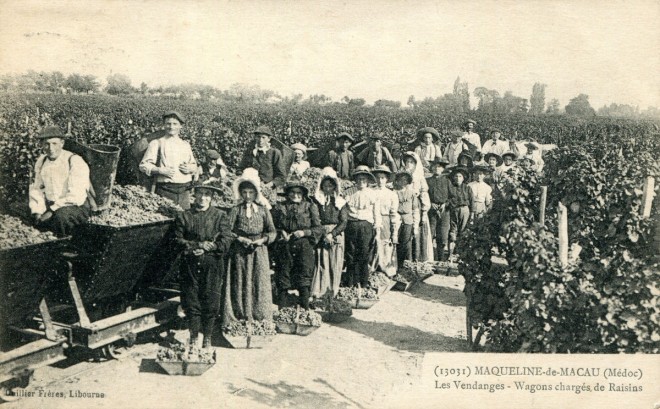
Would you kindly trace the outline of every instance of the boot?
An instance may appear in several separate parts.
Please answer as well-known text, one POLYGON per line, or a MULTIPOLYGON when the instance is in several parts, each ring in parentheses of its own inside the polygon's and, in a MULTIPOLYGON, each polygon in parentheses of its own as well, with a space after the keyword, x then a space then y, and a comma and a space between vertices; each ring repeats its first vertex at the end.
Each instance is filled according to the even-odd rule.
POLYGON ((208 318, 203 326, 203 341, 202 348, 208 348, 212 347, 212 335, 214 330, 215 324, 215 318, 208 318))
POLYGON ((449 243, 449 248, 447 260, 450 261, 451 261, 452 257, 454 253, 455 247, 455 243, 451 242, 453 243, 449 243))
POLYGON ((210 332, 209 334, 204 336, 202 347, 203 349, 207 349, 212 347, 212 338, 210 332))
POLYGON ((280 309, 285 308, 288 300, 288 290, 281 290, 278 295, 277 304, 280 309))
POLYGON ((299 294, 299 303, 305 310, 309 310, 309 309, 310 287, 306 286, 305 286, 298 288, 299 294))

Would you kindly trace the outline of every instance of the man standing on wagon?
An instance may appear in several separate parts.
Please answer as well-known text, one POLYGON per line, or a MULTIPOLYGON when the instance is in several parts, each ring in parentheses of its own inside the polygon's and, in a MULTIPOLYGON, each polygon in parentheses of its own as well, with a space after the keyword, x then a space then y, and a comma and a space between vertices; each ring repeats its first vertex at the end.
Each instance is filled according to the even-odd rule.
POLYGON ((266 126, 258 126, 252 133, 254 137, 254 144, 253 148, 246 151, 238 167, 238 172, 242 172, 245 168, 253 168, 257 169, 261 180, 265 185, 269 187, 273 185, 281 186, 285 183, 287 175, 281 151, 271 146, 270 142, 273 134, 270 128, 266 126))
POLYGON ((69 235, 74 227, 87 221, 91 212, 88 196, 91 187, 88 164, 79 156, 63 149, 65 134, 58 126, 51 126, 44 129, 38 137, 43 143, 45 154, 40 156, 35 163, 34 179, 29 188, 29 205, 31 213, 36 225, 52 230, 59 236, 69 235))
POLYGON ((139 167, 140 171, 153 178, 153 185, 155 193, 172 200, 185 210, 190 209, 190 191, 192 187, 193 175, 198 171, 198 166, 189 143, 180 138, 180 132, 185 120, 181 114, 175 111, 169 111, 162 116, 166 133, 166 136, 150 141, 139 167))

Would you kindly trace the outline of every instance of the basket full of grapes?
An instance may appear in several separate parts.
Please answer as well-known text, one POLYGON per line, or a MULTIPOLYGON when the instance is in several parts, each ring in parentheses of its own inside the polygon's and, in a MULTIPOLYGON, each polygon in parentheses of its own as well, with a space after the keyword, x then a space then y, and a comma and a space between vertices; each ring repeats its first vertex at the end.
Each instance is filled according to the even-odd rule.
POLYGON ((273 339, 276 334, 276 328, 274 322, 267 320, 261 321, 238 321, 232 322, 228 325, 222 328, 222 335, 226 342, 234 349, 247 349, 262 348, 268 345, 273 339))
POLYGON ((321 326, 322 320, 321 316, 316 312, 309 310, 305 310, 298 307, 286 307, 276 312, 273 317, 278 332, 288 334, 293 334, 305 336, 310 334, 321 326))
POLYGON ((216 364, 216 352, 206 349, 201 349, 194 346, 187 346, 180 343, 176 343, 160 349, 157 354, 156 363, 169 375, 199 376, 216 364))

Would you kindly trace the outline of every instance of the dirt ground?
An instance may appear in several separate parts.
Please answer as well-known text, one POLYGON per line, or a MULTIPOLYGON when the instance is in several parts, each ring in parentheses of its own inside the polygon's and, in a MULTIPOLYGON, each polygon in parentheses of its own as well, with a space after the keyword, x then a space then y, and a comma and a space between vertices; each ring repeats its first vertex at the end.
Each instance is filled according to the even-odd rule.
MULTIPOLYGON (((85 361, 38 369, 26 391, 62 393, 67 397, 27 397, 15 402, 3 404, 2 409, 25 408, 207 408, 377 408, 400 407, 401 403, 391 404, 393 397, 408 392, 420 375, 422 359, 425 353, 466 351, 465 322, 465 299, 463 293, 463 278, 435 275, 418 284, 406 293, 390 291, 381 297, 381 301, 369 310, 356 310, 349 320, 340 324, 325 324, 307 337, 278 334, 270 344, 262 349, 239 350, 217 347, 217 364, 200 377, 167 376, 154 362, 158 348, 157 343, 149 342, 137 344, 124 359, 97 362, 85 361), (77 391, 103 393, 104 398, 73 398, 77 391)), ((177 339, 184 340, 188 332, 181 330, 176 332, 177 339)))

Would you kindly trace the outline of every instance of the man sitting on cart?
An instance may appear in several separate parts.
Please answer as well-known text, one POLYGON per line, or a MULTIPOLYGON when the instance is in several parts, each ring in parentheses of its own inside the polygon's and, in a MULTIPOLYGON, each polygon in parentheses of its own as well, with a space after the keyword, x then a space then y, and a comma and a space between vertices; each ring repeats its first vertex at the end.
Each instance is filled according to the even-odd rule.
POLYGON ((36 160, 34 171, 34 178, 29 189, 29 205, 32 216, 36 225, 53 231, 58 236, 70 235, 73 228, 78 225, 87 222, 91 212, 91 207, 88 199, 88 195, 91 188, 89 167, 82 157, 64 149, 65 134, 58 126, 50 126, 45 128, 38 138, 42 140, 45 153, 36 160))

